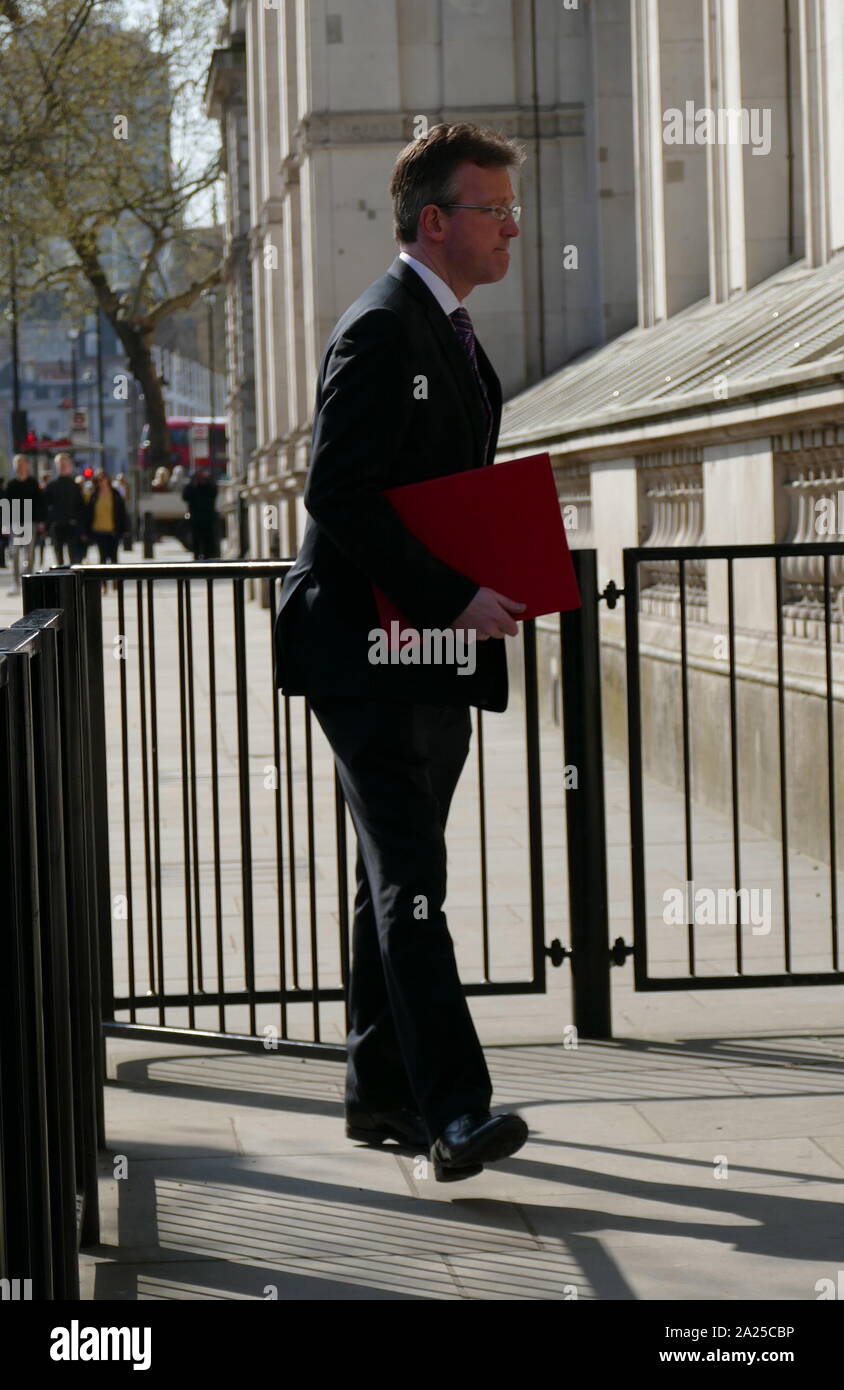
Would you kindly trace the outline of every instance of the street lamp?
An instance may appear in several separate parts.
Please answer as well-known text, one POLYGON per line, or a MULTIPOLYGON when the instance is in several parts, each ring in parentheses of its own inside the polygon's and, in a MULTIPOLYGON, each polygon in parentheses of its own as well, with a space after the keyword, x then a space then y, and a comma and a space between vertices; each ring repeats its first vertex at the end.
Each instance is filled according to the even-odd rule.
MULTIPOLYGON (((93 424, 93 389, 95 381, 95 373, 90 369, 86 369, 82 376, 82 383, 88 387, 87 406, 87 420, 88 438, 90 443, 93 433, 92 422, 93 424)), ((94 461, 92 450, 92 463, 94 461)))
POLYGON ((72 408, 74 412, 78 409, 77 393, 77 368, 76 347, 80 334, 80 330, 76 328, 67 329, 67 337, 71 347, 72 398, 72 408))
POLYGON ((9 323, 12 373, 12 442, 14 451, 23 443, 27 431, 26 416, 21 412, 20 395, 18 317, 16 255, 15 236, 9 236, 9 261, 10 297, 6 317, 9 323))
POLYGON ((212 419, 216 416, 215 379, 215 359, 214 352, 213 311, 217 296, 213 289, 205 289, 201 295, 207 306, 207 327, 209 351, 210 389, 210 415, 212 419))

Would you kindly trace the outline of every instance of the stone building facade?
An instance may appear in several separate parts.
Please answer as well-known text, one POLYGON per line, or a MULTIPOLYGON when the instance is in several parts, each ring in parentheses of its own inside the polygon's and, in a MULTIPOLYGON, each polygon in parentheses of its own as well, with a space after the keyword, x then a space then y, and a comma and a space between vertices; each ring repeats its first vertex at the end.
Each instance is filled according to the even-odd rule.
POLYGON ((317 371, 323 346, 337 318, 365 287, 386 270, 395 255, 388 184, 395 157, 425 122, 468 120, 492 126, 523 141, 529 154, 515 186, 524 209, 518 251, 506 282, 474 291, 470 309, 478 332, 502 380, 506 396, 521 390, 578 355, 607 341, 636 322, 637 307, 631 102, 631 30, 627 0, 422 0, 255 0, 230 7, 245 30, 248 179, 251 197, 249 243, 255 323, 256 446, 247 469, 251 556, 295 555, 305 522, 301 496, 307 461, 317 371), (262 525, 268 503, 279 525, 262 525))
POLYGON ((250 199, 249 129, 247 115, 246 14, 249 0, 232 0, 226 22, 219 32, 206 87, 206 110, 220 122, 226 185, 224 261, 224 289, 226 297, 226 379, 225 410, 228 420, 230 471, 237 487, 244 483, 257 448, 252 276, 250 257, 251 204, 250 199))
MULTIPOLYGON (((247 141, 238 146, 237 184, 249 186, 248 254, 254 310, 255 444, 247 463, 250 555, 295 555, 305 520, 302 500, 316 378, 323 343, 340 313, 395 255, 387 189, 393 160, 423 119, 485 122, 524 141, 529 154, 515 188, 525 211, 508 279, 473 292, 469 311, 506 389, 499 460, 548 449, 562 504, 574 503, 578 524, 570 543, 597 547, 602 581, 622 582, 622 551, 628 546, 816 539, 817 505, 844 488, 844 7, 839 0, 312 0, 256 0, 230 6, 243 36, 247 141)), ((712 652, 725 627, 724 568, 704 561, 689 570, 690 653, 701 711, 696 757, 698 790, 716 805, 727 805, 723 663, 712 652)), ((821 563, 806 558, 784 565, 781 615, 787 651, 792 767, 808 766, 824 701, 821 563)), ((651 770, 668 778, 676 766, 676 727, 668 703, 679 665, 677 571, 657 563, 644 572, 646 735, 651 770)), ((770 571, 758 564, 735 589, 735 614, 744 680, 771 685, 779 611, 770 571)), ((623 607, 602 614, 605 726, 610 746, 625 750, 623 607)), ((768 699, 763 726, 743 730, 748 815, 773 826, 776 800, 761 749, 777 746, 777 712, 768 699)), ((835 699, 844 698, 843 567, 834 560, 833 674, 835 699)), ((808 781, 797 779, 798 837, 817 845, 825 809, 808 781)), ((542 657, 544 711, 559 709, 559 672, 550 636, 542 657)))
MULTIPOLYGON (((598 548, 600 582, 621 581, 624 547, 843 541, 844 526, 844 326, 844 9, 836 0, 632 0, 633 103, 639 306, 637 327, 509 400, 505 408, 499 458, 549 449, 562 501, 576 504, 578 524, 570 543, 598 548), (839 526, 828 524, 833 507, 841 514, 839 526)), ((738 752, 742 815, 773 835, 782 832, 779 790, 781 712, 777 706, 778 628, 783 625, 784 759, 790 784, 792 847, 822 855, 828 836, 829 798, 814 774, 834 758, 838 795, 844 795, 844 739, 835 713, 832 748, 827 750, 824 557, 784 559, 779 596, 773 560, 735 561, 733 602, 738 680, 738 752)), ((689 562, 685 591, 695 795, 726 811, 731 803, 730 695, 727 654, 728 582, 726 561, 689 562)), ((660 561, 643 568, 641 577, 643 730, 650 772, 678 784, 683 771, 679 694, 681 663, 679 571, 676 564, 660 561)), ((615 752, 626 751, 624 604, 602 614, 605 731, 615 752)), ((831 555, 830 688, 835 706, 844 698, 844 563, 831 555)), ((550 634, 544 663, 549 702, 560 679, 550 634)))

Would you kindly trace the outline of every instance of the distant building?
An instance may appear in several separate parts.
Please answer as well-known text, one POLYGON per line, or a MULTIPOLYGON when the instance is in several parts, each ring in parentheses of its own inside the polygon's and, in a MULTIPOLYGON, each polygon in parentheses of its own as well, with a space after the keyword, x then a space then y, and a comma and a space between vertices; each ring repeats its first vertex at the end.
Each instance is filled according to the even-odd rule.
POLYGON ((209 368, 175 351, 154 344, 152 354, 161 381, 167 416, 186 417, 204 417, 213 414, 220 416, 225 414, 224 404, 226 397, 226 378, 224 370, 211 374, 209 368))
MULTIPOLYGON (((103 464, 111 474, 126 470, 134 461, 144 418, 143 398, 127 370, 125 357, 110 325, 103 321, 103 409, 104 439, 100 439, 97 385, 96 336, 91 315, 76 341, 76 408, 87 413, 89 438, 94 444, 104 443, 104 450, 87 450, 82 445, 73 451, 80 463, 103 464)), ((56 322, 31 321, 24 316, 19 323, 19 344, 21 408, 26 412, 28 428, 40 439, 58 440, 69 435, 73 402, 73 377, 70 343, 63 328, 57 333, 56 322)), ((211 373, 206 367, 168 349, 153 346, 153 359, 164 384, 162 388, 168 417, 207 417, 212 405, 211 373)), ((12 408, 12 381, 11 360, 0 357, 0 416, 9 422, 12 408)), ((214 408, 217 415, 224 415, 225 375, 222 371, 214 375, 214 408)), ((7 453, 11 457, 11 435, 5 440, 7 453)))
MULTIPOLYGON (((89 316, 81 327, 74 350, 66 334, 69 324, 58 324, 53 320, 30 319, 25 315, 19 319, 19 372, 21 407, 26 413, 28 427, 40 439, 56 439, 67 436, 70 430, 73 399, 72 351, 76 359, 76 407, 87 412, 90 439, 105 446, 104 451, 79 452, 79 458, 99 466, 102 459, 110 472, 118 472, 126 467, 131 445, 131 414, 125 399, 115 397, 113 383, 115 376, 125 370, 125 358, 111 326, 103 319, 102 326, 104 440, 100 439, 97 400, 96 334, 94 316, 89 316)), ((12 406, 12 366, 6 342, 0 364, 0 415, 4 420, 4 445, 11 454, 10 422, 12 406)))

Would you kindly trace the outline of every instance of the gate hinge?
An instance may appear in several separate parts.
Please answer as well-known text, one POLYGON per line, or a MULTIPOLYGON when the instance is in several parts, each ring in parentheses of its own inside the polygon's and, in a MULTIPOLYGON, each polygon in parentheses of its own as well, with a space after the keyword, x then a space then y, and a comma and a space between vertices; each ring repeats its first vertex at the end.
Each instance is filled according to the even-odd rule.
POLYGON ((617 587, 614 580, 610 580, 603 591, 599 591, 598 596, 598 600, 605 599, 609 609, 615 609, 619 598, 624 596, 625 590, 617 587))
POLYGON ((550 944, 544 946, 544 953, 550 960, 553 966, 558 967, 562 965, 565 958, 573 956, 573 950, 564 947, 558 938, 554 938, 550 944))
POLYGON ((611 963, 618 966, 624 965, 626 961, 627 956, 633 953, 634 947, 625 943, 622 937, 618 936, 615 940, 609 952, 611 963))

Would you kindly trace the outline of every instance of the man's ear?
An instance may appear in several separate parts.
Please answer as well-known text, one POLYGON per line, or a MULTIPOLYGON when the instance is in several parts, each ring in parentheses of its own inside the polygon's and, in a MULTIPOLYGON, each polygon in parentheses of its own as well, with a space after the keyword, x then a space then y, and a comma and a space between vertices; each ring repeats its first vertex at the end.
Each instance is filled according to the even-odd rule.
POLYGON ((429 240, 440 243, 445 239, 445 212, 435 204, 428 204, 422 210, 419 217, 417 232, 417 239, 420 231, 424 231, 429 240))

